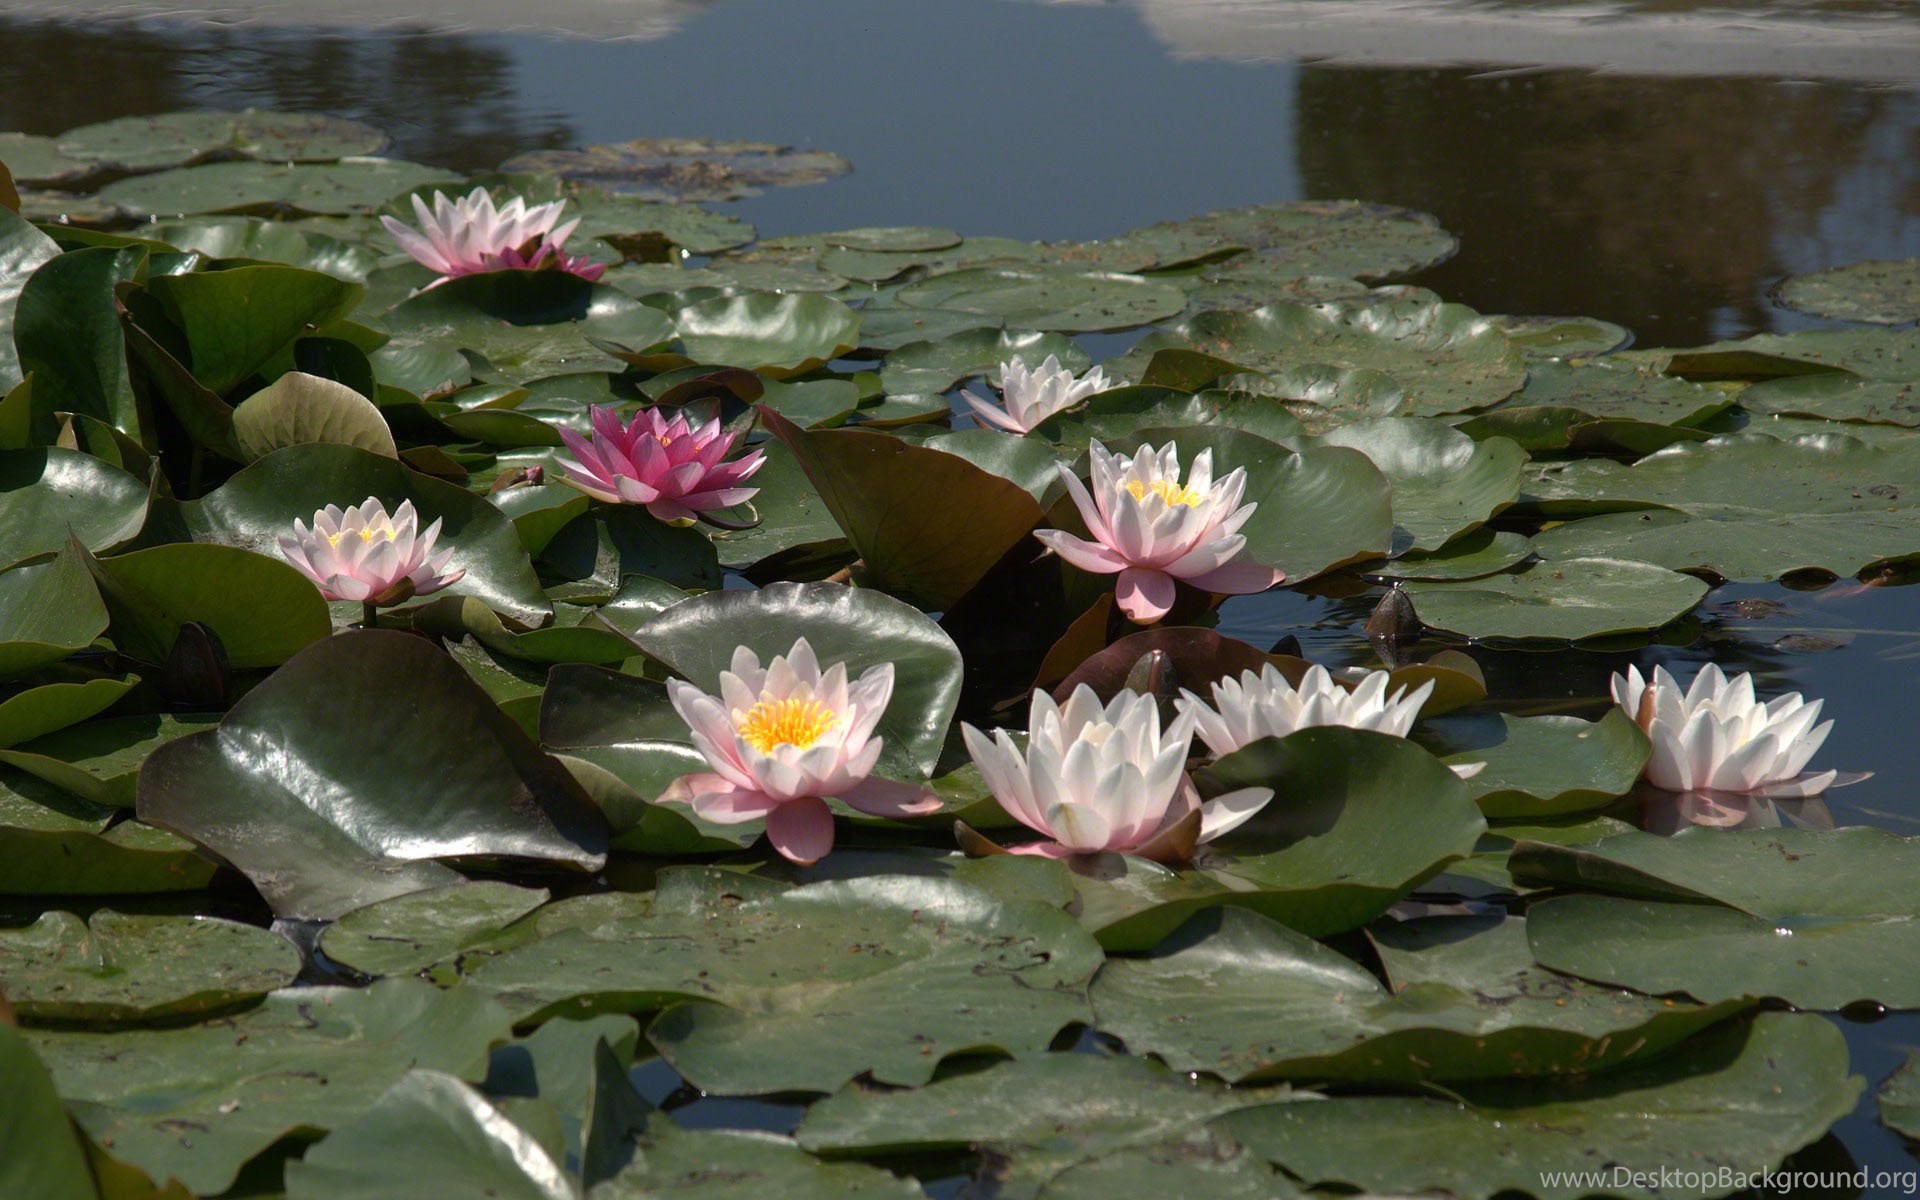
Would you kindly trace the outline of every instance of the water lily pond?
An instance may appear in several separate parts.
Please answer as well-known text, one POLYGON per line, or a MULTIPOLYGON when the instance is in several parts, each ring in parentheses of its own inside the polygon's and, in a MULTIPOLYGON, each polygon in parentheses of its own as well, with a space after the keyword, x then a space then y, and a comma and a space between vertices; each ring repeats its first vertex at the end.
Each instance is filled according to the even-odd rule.
POLYGON ((0 18, 0 64, 34 85, 0 103, 0 616, 0 1200, 766 1197, 1894 1196, 1920 1191, 1920 824, 1911 705, 1920 627, 1920 48, 1912 17, 1876 4, 1754 9, 1728 26, 1688 5, 1619 6, 1596 49, 1524 6, 1411 7, 1397 32, 1332 3, 1290 24, 1256 3, 1022 4, 608 5, 576 0, 535 35, 517 18, 415 30, 239 21, 0 18), (945 72, 968 56, 1032 74, 1034 93, 945 72), (1488 34, 1468 56, 1407 32, 1426 20, 1488 34), (1060 78, 1062 56, 1103 57, 1111 72, 1060 78), (1669 50, 1717 46, 1711 71, 1669 50))

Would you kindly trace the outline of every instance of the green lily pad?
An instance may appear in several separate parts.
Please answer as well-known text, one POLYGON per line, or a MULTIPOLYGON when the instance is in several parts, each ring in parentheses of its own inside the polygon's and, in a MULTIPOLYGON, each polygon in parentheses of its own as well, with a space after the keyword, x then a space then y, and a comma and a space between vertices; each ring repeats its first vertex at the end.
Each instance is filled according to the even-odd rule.
POLYGON ((1537 819, 1604 807, 1633 789, 1651 751, 1647 737, 1624 711, 1614 708, 1595 723, 1568 716, 1515 717, 1500 713, 1497 728, 1487 720, 1457 720, 1424 727, 1418 739, 1450 764, 1484 763, 1486 767, 1465 782, 1481 809, 1490 818, 1537 819))
POLYGON ((403 161, 374 158, 350 158, 324 164, 248 162, 209 163, 135 176, 108 185, 99 192, 100 199, 139 214, 161 216, 203 213, 287 213, 341 215, 373 210, 395 195, 433 185, 456 185, 461 177, 444 170, 403 161))
POLYGON ((1140 234, 1184 232, 1217 245, 1241 245, 1255 251, 1259 258, 1298 274, 1372 279, 1414 271, 1443 261, 1454 253, 1459 243, 1429 215, 1406 209, 1352 200, 1309 200, 1222 210, 1195 217, 1145 227, 1140 234))
POLYGON ((871 584, 940 612, 951 606, 1044 520, 1044 511, 1025 487, 980 468, 958 455, 912 444, 882 432, 853 429, 802 430, 771 410, 761 409, 761 422, 789 449, 860 558, 871 584), (941 495, 946 505, 968 514, 964 522, 950 521, 947 510, 924 505, 925 496, 941 495))
POLYGON ((287 373, 237 406, 233 417, 235 442, 250 463, 284 447, 316 442, 356 446, 372 453, 397 458, 393 436, 378 408, 357 391, 341 383, 296 371, 287 373))
POLYGON ((738 217, 682 203, 660 203, 614 193, 588 189, 569 189, 580 219, 574 237, 604 239, 617 246, 628 245, 651 234, 694 255, 710 255, 753 241, 755 234, 753 227, 738 217))
POLYGON ((1698 427, 1727 410, 1734 398, 1724 391, 1611 360, 1578 363, 1538 362, 1530 364, 1525 388, 1493 408, 1481 411, 1458 427, 1473 438, 1507 436, 1528 450, 1626 451, 1636 454, 1648 453, 1679 441, 1704 440, 1707 434, 1698 427))
POLYGON ((1758 414, 1776 414, 1905 427, 1920 427, 1920 382, 1864 379, 1836 373, 1785 377, 1755 384, 1739 394, 1740 407, 1758 414))
POLYGON ((311 646, 236 703, 217 728, 182 739, 152 753, 141 773, 137 807, 142 820, 193 838, 249 876, 279 915, 327 919, 380 899, 456 882, 459 877, 433 859, 487 855, 530 858, 595 871, 604 863, 605 823, 564 769, 542 753, 459 666, 422 638, 372 629, 340 635, 311 646))
POLYGON ((151 446, 150 416, 140 410, 129 374, 127 348, 114 288, 149 272, 151 263, 144 247, 118 248, 100 247, 68 251, 37 269, 21 291, 14 315, 13 338, 21 371, 34 375, 34 425, 44 428, 54 412, 64 411, 94 417, 151 446))
POLYGON ((880 1168, 856 1163, 826 1163, 814 1158, 792 1140, 775 1134, 729 1129, 682 1131, 663 1120, 653 1120, 639 1141, 634 1163, 594 1189, 595 1200, 650 1200, 669 1196, 677 1200, 756 1200, 775 1195, 788 1200, 911 1200, 925 1195, 917 1184, 880 1168))
POLYGON ((1462 535, 1431 551, 1411 551, 1388 562, 1361 568, 1368 574, 1390 579, 1438 581, 1477 579, 1505 571, 1521 563, 1533 553, 1532 541, 1524 535, 1505 531, 1497 532, 1483 528, 1462 535))
POLYGON ((874 591, 828 583, 777 583, 756 591, 719 591, 688 599, 668 609, 637 630, 634 636, 640 648, 708 692, 717 692, 719 674, 727 669, 736 645, 747 645, 765 666, 775 654, 786 655, 797 638, 805 635, 820 663, 846 662, 850 679, 879 664, 894 664, 896 690, 875 731, 883 740, 879 769, 921 779, 929 775, 944 743, 960 693, 962 664, 959 651, 941 628, 914 607, 874 591))
POLYGON ((1221 1117, 1213 1125, 1307 1182, 1353 1184, 1370 1192, 1403 1193, 1437 1189, 1451 1196, 1481 1198, 1514 1191, 1550 1200, 1575 1200, 1600 1188, 1610 1195, 1654 1198, 1675 1195, 1673 1186, 1655 1183, 1662 1171, 1757 1176, 1820 1135, 1854 1106, 1864 1083, 1846 1074, 1847 1052, 1839 1030, 1820 1017, 1775 1013, 1704 1035, 1647 1064, 1550 1089, 1537 1084, 1489 1086, 1468 1093, 1468 1101, 1409 1097, 1342 1097, 1318 1103, 1269 1105, 1221 1117))
POLYGON ((265 929, 210 917, 136 915, 102 910, 85 922, 68 912, 47 912, 28 928, 0 931, 0 969, 7 981, 7 998, 19 1015, 31 1023, 135 1024, 227 1009, 249 1002, 291 982, 300 970, 300 954, 288 941, 265 929))
POLYGON ((1432 550, 1490 518, 1517 498, 1526 454, 1514 443, 1501 437, 1477 441, 1435 420, 1385 418, 1338 426, 1314 440, 1320 445, 1341 446, 1360 451, 1386 476, 1392 488, 1392 507, 1397 542, 1409 537, 1411 549, 1432 550))
POLYGON ((1649 510, 1604 514, 1562 524, 1535 535, 1534 548, 1548 560, 1596 557, 1632 559, 1676 570, 1711 575, 1727 580, 1769 582, 1798 571, 1822 571, 1838 576, 1855 575, 1920 557, 1920 530, 1909 515, 1866 512, 1804 513, 1775 516, 1692 516, 1681 512, 1649 510))
POLYGON ((536 151, 519 155, 502 164, 501 171, 553 175, 618 194, 658 201, 721 201, 756 195, 768 188, 819 183, 849 172, 853 165, 835 153, 764 143, 677 138, 643 138, 614 144, 592 145, 580 149, 536 151))
POLYGON ((467 977, 467 985, 493 992, 522 1023, 584 1009, 634 1011, 665 1007, 648 1036, 678 1072, 704 1090, 737 1094, 795 1090, 830 1091, 862 1071, 892 1084, 925 1084, 947 1053, 991 1047, 1019 1055, 1041 1051, 1064 1024, 1088 1019, 1085 987, 1100 959, 1098 947, 1071 919, 1049 905, 1028 901, 1003 902, 962 883, 937 879, 881 876, 806 886, 745 903, 670 908, 657 898, 651 916, 614 918, 561 932, 492 958, 467 977), (823 958, 821 944, 847 949, 823 958))
POLYGON ((0 133, 0 162, 4 163, 11 177, 17 184, 49 186, 74 183, 95 173, 98 169, 93 163, 61 153, 57 138, 14 132, 0 133))
POLYGON ((373 977, 417 973, 486 939, 538 908, 551 894, 544 889, 528 889, 497 881, 475 881, 398 896, 345 913, 323 931, 318 947, 330 959, 373 977))
POLYGON ((1906 966, 1920 949, 1920 918, 1911 889, 1899 884, 1920 851, 1920 842, 1862 827, 1824 832, 1785 829, 1741 831, 1693 828, 1667 839, 1634 832, 1587 846, 1558 847, 1522 842, 1509 860, 1516 880, 1529 883, 1570 883, 1612 895, 1576 894, 1543 901, 1530 912, 1529 935, 1537 960, 1552 968, 1657 994, 1681 992, 1709 1001, 1733 995, 1778 996, 1806 1009, 1836 1009, 1867 999, 1902 1008, 1920 1006, 1920 987, 1906 966))
POLYGON ((40 737, 96 715, 124 695, 138 680, 137 675, 123 678, 99 677, 56 681, 27 686, 0 699, 0 747, 10 746, 40 737))
POLYGON ((701 364, 741 367, 779 378, 807 373, 857 346, 860 314, 839 301, 811 293, 751 293, 744 295, 715 297, 678 310, 672 323, 690 359, 701 364))
POLYGON ((1152 1053, 1176 1070, 1209 1071, 1235 1082, 1283 1078, 1348 1080, 1373 1083, 1588 1074, 1658 1054, 1745 1006, 1737 1001, 1713 1007, 1677 1007, 1659 1000, 1572 980, 1534 966, 1520 917, 1428 918, 1375 933, 1396 986, 1390 991, 1352 960, 1249 911, 1230 908, 1202 912, 1146 957, 1110 959, 1097 978, 1092 993, 1098 1027, 1121 1038, 1134 1053, 1152 1053))
POLYGON ((89 645, 107 628, 107 612, 83 560, 83 553, 76 548, 64 551, 51 560, 17 565, 0 572, 0 677, 52 664, 89 645))
POLYGON ((1920 1069, 1915 1065, 1920 1059, 1920 1052, 1910 1053, 1906 1062, 1880 1088, 1877 1095, 1878 1107, 1882 1123, 1912 1140, 1920 1140, 1920 1069))
POLYGON ((279 264, 255 264, 183 275, 150 277, 145 287, 185 337, 193 377, 210 391, 224 395, 262 367, 308 328, 323 326, 347 314, 362 294, 359 285, 318 272, 279 264))
POLYGON ((819 239, 829 245, 855 250, 893 252, 943 250, 959 245, 962 240, 960 235, 949 230, 924 226, 896 226, 892 227, 865 227, 821 234, 819 239))
POLYGON ((1920 329, 1882 329, 1848 330, 1816 329, 1784 334, 1765 334, 1683 350, 1630 351, 1624 356, 1689 379, 1767 379, 1803 374, 1845 371, 1870 379, 1909 381, 1920 375, 1920 329))
POLYGON ((197 543, 173 543, 102 559, 90 564, 111 618, 110 632, 117 648, 138 661, 164 664, 185 622, 198 623, 219 638, 232 667, 245 669, 280 665, 301 649, 333 632, 327 604, 310 580, 277 555, 271 558, 235 547, 197 543))
POLYGON ((1192 426, 1222 426, 1240 430, 1276 443, 1304 432, 1300 422, 1280 403, 1269 397, 1214 388, 1190 394, 1166 386, 1118 387, 1095 394, 1085 404, 1043 420, 1031 433, 1069 451, 1079 452, 1092 439, 1111 444, 1136 431, 1150 429, 1175 430, 1192 426))
POLYGON ((1523 316, 1496 314, 1490 318, 1506 332, 1513 343, 1532 358, 1551 359, 1603 354, 1625 347, 1632 339, 1632 333, 1616 323, 1588 317, 1523 316))
POLYGON ((22 292, 37 268, 60 255, 60 246, 17 213, 0 206, 0 390, 10 391, 20 383, 23 375, 13 337, 17 305, 22 292))
POLYGON ((1039 267, 978 268, 943 273, 899 290, 899 302, 914 307, 975 312, 995 319, 1010 327, 1063 332, 1092 332, 1116 330, 1147 324, 1176 315, 1185 308, 1185 296, 1178 289, 1136 275, 1039 267))
POLYGON ((10 564, 64 548, 70 535, 95 552, 108 551, 136 537, 147 517, 148 489, 138 479, 87 454, 51 447, 42 449, 0 451, 0 563, 10 564))
POLYGON ((1920 320, 1920 258, 1867 261, 1789 277, 1776 286, 1772 296, 1783 306, 1820 317, 1885 325, 1898 325, 1920 320))
POLYGON ((1658 628, 1690 612, 1709 590, 1703 581, 1645 562, 1597 557, 1564 559, 1530 564, 1515 572, 1456 582, 1411 582, 1405 588, 1423 625, 1469 637, 1575 640, 1658 628))
POLYGON ((193 251, 213 259, 247 259, 281 263, 318 271, 349 280, 363 280, 378 264, 378 255, 362 246, 315 232, 303 232, 284 222, 245 217, 201 217, 188 220, 158 223, 145 230, 152 236, 184 251, 193 251))
POLYGON ((215 873, 215 865, 185 839, 129 820, 112 825, 116 810, 74 798, 47 782, 10 767, 0 774, 0 863, 0 895, 108 895, 194 891, 203 889, 215 873))
POLYGON ((190 111, 121 118, 69 130, 57 138, 61 154, 95 164, 95 169, 129 172, 143 172, 193 163, 216 155, 231 154, 273 162, 329 162, 350 156, 376 153, 388 143, 385 135, 371 126, 329 115, 289 112, 247 110, 242 112, 190 111))
POLYGON ((513 525, 497 508, 463 488, 412 471, 397 461, 352 446, 310 444, 279 450, 233 475, 218 489, 180 506, 185 524, 196 540, 236 546, 266 557, 281 558, 277 539, 292 532, 296 518, 311 526, 315 513, 330 503, 345 507, 377 496, 391 513, 403 501, 412 501, 423 528, 435 520, 443 521, 438 548, 455 550, 450 567, 467 573, 448 593, 475 597, 502 615, 528 625, 542 624, 552 611, 513 525))
POLYGON ((464 988, 444 992, 418 980, 386 980, 364 989, 313 987, 274 991, 255 1009, 201 1025, 114 1033, 39 1031, 27 1035, 84 1130, 123 1158, 160 1178, 177 1177, 197 1194, 216 1195, 232 1185, 242 1165, 286 1135, 330 1129, 354 1120, 410 1068, 447 1071, 472 1080, 485 1074, 488 1047, 509 1035, 505 1014, 485 997, 464 988))
POLYGON ((666 340, 673 332, 672 321, 664 314, 607 285, 592 283, 560 271, 509 271, 466 276, 432 288, 399 303, 380 317, 394 337, 381 354, 391 356, 419 346, 452 345, 483 360, 483 375, 497 382, 522 383, 554 375, 625 369, 621 360, 591 344, 597 340, 643 349, 666 340))
POLYGON ((214 721, 201 717, 176 717, 164 714, 142 714, 100 718, 65 728, 0 752, 0 759, 92 804, 109 808, 132 808, 138 770, 148 755, 163 744, 209 727, 214 721))
POLYGON ((943 393, 967 378, 994 373, 1013 357, 1021 357, 1029 368, 1036 368, 1051 355, 1067 370, 1079 375, 1091 366, 1091 359, 1068 337, 1055 333, 993 329, 972 329, 940 339, 907 344, 889 354, 881 370, 882 385, 888 393, 943 393))
POLYGON ((101 1200, 88 1154, 47 1071, 22 1035, 9 1024, 0 1023, 0 1069, 11 1083, 5 1109, 0 1111, 0 1185, 10 1195, 57 1200, 101 1200))

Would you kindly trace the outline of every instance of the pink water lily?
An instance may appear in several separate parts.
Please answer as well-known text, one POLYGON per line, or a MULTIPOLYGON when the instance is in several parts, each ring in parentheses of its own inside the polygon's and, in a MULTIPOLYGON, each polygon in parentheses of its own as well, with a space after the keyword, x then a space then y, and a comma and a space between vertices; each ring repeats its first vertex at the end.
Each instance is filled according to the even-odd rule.
POLYGON ((417 231, 392 216, 382 216, 382 223, 409 257, 440 274, 431 287, 460 276, 510 269, 563 271, 591 281, 602 277, 607 267, 583 257, 568 257, 561 248, 580 222, 578 218, 558 225, 565 201, 555 201, 529 208, 519 195, 497 206, 487 190, 478 187, 457 201, 435 190, 431 209, 417 194, 411 200, 420 227, 417 231))
POLYGON ((1218 481, 1213 479, 1211 449, 1196 454, 1187 481, 1182 484, 1176 444, 1157 450, 1142 444, 1131 457, 1111 454, 1097 441, 1090 446, 1091 487, 1084 486, 1068 466, 1060 466, 1062 478, 1094 540, 1089 541, 1059 530, 1039 530, 1035 534, 1049 549, 1074 566, 1093 573, 1117 574, 1116 599, 1123 612, 1136 623, 1154 623, 1174 604, 1176 579, 1214 593, 1237 594, 1260 592, 1284 580, 1284 573, 1245 558, 1246 538, 1238 532, 1256 510, 1257 504, 1239 505, 1246 481, 1245 468, 1237 468, 1218 481))
POLYGON ((687 775, 668 786, 660 801, 689 804, 703 819, 728 825, 764 818, 772 847, 788 860, 808 865, 831 851, 835 826, 825 799, 835 797, 863 812, 888 818, 921 815, 939 809, 940 800, 924 788, 872 776, 883 742, 873 733, 890 700, 895 674, 891 662, 870 668, 850 683, 844 662, 822 668, 804 636, 762 669, 757 654, 743 646, 735 649, 730 670, 720 673, 718 697, 680 680, 668 681, 669 699, 691 730, 694 744, 714 771, 687 775))
POLYGON ((718 419, 694 427, 680 411, 669 417, 659 408, 643 409, 625 426, 611 406, 593 406, 590 411, 591 439, 563 427, 558 432, 577 462, 562 462, 564 481, 593 497, 607 502, 643 505, 656 518, 673 524, 690 524, 700 513, 733 507, 750 499, 759 489, 738 486, 764 466, 765 452, 757 449, 732 462, 723 462, 738 433, 722 433, 718 419))
POLYGON ((433 551, 443 523, 437 517, 423 532, 417 529, 417 514, 410 500, 401 502, 390 517, 379 499, 372 497, 343 511, 331 504, 314 514, 312 529, 296 518, 293 532, 277 539, 281 552, 293 566, 315 583, 326 599, 382 606, 438 591, 464 577, 465 570, 446 570, 456 552, 450 548, 436 556, 433 551))

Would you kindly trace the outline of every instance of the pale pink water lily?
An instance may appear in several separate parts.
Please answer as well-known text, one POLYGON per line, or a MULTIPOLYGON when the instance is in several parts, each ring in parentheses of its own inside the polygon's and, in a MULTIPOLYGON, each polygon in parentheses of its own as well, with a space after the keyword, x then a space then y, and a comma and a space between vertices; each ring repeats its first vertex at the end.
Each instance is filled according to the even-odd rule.
POLYGON ((438 517, 423 531, 419 530, 417 514, 410 500, 404 501, 389 515, 377 497, 343 510, 331 504, 314 514, 312 529, 296 518, 293 533, 280 535, 278 545, 285 558, 318 586, 325 599, 382 606, 435 592, 463 578, 465 570, 447 570, 456 551, 433 552, 443 523, 438 517))
POLYGON ((1652 747, 1644 778, 1655 786, 1669 791, 1719 793, 1777 799, 1806 797, 1869 777, 1865 774, 1805 771, 1806 765, 1828 736, 1833 722, 1817 723, 1823 701, 1806 702, 1796 691, 1763 703, 1756 699, 1753 676, 1744 672, 1729 679, 1716 664, 1707 664, 1686 690, 1663 668, 1655 668, 1649 681, 1634 666, 1612 678, 1612 697, 1647 734, 1652 747))
POLYGON ((1185 772, 1194 719, 1182 714, 1163 730, 1157 701, 1151 696, 1124 689, 1104 705, 1091 687, 1083 684, 1060 706, 1043 690, 1031 698, 1027 745, 1024 753, 1005 730, 994 730, 991 737, 968 724, 961 727, 965 745, 991 791, 1008 814, 1048 840, 1012 848, 1013 852, 1065 857, 1113 851, 1156 858, 1180 856, 1171 836, 1197 812, 1196 841, 1209 841, 1242 824, 1273 798, 1271 788, 1247 788, 1202 802, 1185 772))
MULTIPOLYGON (((1225 756, 1265 737, 1284 737, 1304 727, 1339 726, 1406 737, 1435 684, 1431 679, 1414 689, 1403 687, 1389 693, 1391 671, 1367 671, 1350 690, 1319 664, 1311 665, 1295 686, 1270 662, 1259 673, 1249 670, 1212 684, 1212 705, 1186 689, 1174 702, 1178 711, 1193 718, 1198 736, 1215 756, 1225 756)), ((1459 777, 1469 778, 1483 770, 1485 762, 1450 766, 1459 777)))
POLYGON ((1182 483, 1176 444, 1157 450, 1143 444, 1131 457, 1111 454, 1097 441, 1090 446, 1090 489, 1064 464, 1058 469, 1094 541, 1089 541, 1059 530, 1039 530, 1035 534, 1049 549, 1074 566, 1093 573, 1117 574, 1116 599, 1122 611, 1135 623, 1151 623, 1164 615, 1174 603, 1176 579, 1210 592, 1232 594, 1258 593, 1284 580, 1284 572, 1261 565, 1244 556, 1246 538, 1238 532, 1256 511, 1257 504, 1240 504, 1246 481, 1245 468, 1237 468, 1218 481, 1213 479, 1211 449, 1196 454, 1187 480, 1182 483))
POLYGON ((722 461, 737 439, 737 433, 722 433, 717 419, 695 427, 680 411, 670 417, 658 408, 642 409, 624 426, 611 406, 593 406, 590 411, 591 439, 563 427, 557 430, 576 461, 561 463, 565 483, 606 502, 642 505, 656 518, 674 524, 689 524, 704 512, 733 507, 750 499, 759 489, 739 485, 763 467, 765 452, 757 449, 730 463, 722 461))
POLYGON ((518 195, 497 206, 487 190, 477 187, 464 198, 452 199, 435 190, 431 207, 416 194, 411 201, 421 228, 417 230, 391 216, 383 216, 381 221, 407 255, 440 275, 429 287, 466 275, 512 269, 555 269, 597 281, 607 268, 584 257, 568 257, 561 248, 579 224, 578 218, 559 225, 564 200, 531 207, 518 195))
POLYGON ((1061 365, 1057 356, 1049 354, 1037 368, 1028 368, 1023 358, 1017 355, 1008 359, 1001 368, 999 383, 1003 402, 999 406, 969 390, 962 394, 982 424, 1017 434, 1028 432, 1048 417, 1072 407, 1111 386, 1101 367, 1095 366, 1079 379, 1061 365))
POLYGON ((691 730, 693 743, 714 771, 687 775, 668 786, 660 801, 689 804, 703 819, 728 825, 764 818, 770 843, 784 858, 804 864, 815 862, 832 848, 835 824, 825 799, 836 798, 867 814, 895 818, 936 811, 941 802, 924 788, 872 776, 883 742, 873 733, 889 702, 895 678, 891 662, 870 668, 850 683, 844 662, 822 668, 804 636, 763 668, 756 654, 745 646, 735 649, 730 670, 720 673, 717 697, 679 679, 667 682, 670 701, 691 730))

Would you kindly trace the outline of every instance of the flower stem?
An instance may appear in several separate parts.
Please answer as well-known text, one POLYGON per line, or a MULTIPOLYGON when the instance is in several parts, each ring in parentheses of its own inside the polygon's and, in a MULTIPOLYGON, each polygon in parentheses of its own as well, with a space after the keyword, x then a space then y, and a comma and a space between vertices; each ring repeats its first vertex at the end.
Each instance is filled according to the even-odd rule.
POLYGON ((373 629, 378 627, 378 609, 372 602, 363 602, 363 616, 362 627, 366 629, 373 629))

